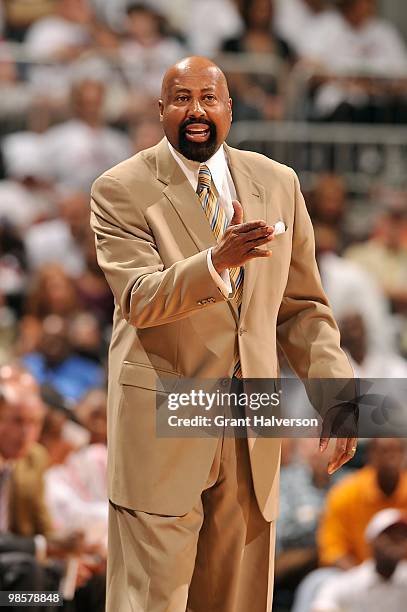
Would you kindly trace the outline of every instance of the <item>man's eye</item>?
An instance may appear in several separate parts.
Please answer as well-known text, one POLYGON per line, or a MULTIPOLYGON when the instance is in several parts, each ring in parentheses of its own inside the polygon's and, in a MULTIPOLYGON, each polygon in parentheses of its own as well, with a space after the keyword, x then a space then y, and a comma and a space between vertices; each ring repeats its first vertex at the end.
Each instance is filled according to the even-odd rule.
POLYGON ((187 96, 183 95, 182 96, 178 96, 176 97, 176 101, 183 102, 187 101, 188 100, 187 96))
POLYGON ((211 94, 209 94, 205 96, 205 99, 209 101, 213 101, 215 100, 215 96, 211 94))

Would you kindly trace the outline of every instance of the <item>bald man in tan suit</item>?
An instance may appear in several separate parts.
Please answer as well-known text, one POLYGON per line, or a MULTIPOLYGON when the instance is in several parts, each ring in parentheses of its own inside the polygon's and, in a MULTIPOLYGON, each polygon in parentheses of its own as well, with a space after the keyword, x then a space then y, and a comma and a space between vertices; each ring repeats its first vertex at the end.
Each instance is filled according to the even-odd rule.
MULTIPOLYGON (((160 114, 166 136, 157 146, 140 153, 105 173, 93 185, 91 223, 96 235, 98 259, 113 292, 116 304, 109 362, 109 488, 110 506, 107 611, 112 612, 263 612, 271 611, 275 526, 277 512, 280 444, 278 439, 190 438, 156 438, 156 390, 163 382, 174 391, 181 377, 204 378, 232 377, 238 363, 244 378, 274 378, 278 377, 277 342, 300 378, 354 376, 340 345, 339 334, 321 285, 315 260, 313 231, 294 171, 255 153, 235 150, 224 143, 230 128, 232 108, 226 81, 220 69, 204 58, 187 58, 169 70, 164 78, 160 114), (209 192, 225 216, 225 232, 216 238, 200 195, 202 171, 210 178, 209 192), (239 288, 232 271, 244 268, 241 300, 237 299, 239 288), (281 221, 288 230, 274 237, 275 222, 281 221)), ((330 468, 335 470, 355 453, 355 439, 338 440, 330 468)))

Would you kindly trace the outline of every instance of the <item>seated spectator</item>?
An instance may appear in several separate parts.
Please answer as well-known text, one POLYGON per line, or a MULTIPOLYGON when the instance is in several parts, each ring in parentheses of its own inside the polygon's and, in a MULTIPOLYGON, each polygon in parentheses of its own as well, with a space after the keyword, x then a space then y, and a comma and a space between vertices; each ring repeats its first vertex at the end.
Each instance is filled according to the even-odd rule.
POLYGON ((407 517, 406 513, 393 508, 389 508, 378 513, 372 518, 367 527, 365 537, 371 551, 372 558, 360 565, 330 579, 325 583, 318 593, 312 607, 312 612, 362 612, 366 610, 370 612, 381 612, 385 610, 392 612, 398 612, 404 609, 407 596, 407 563, 406 559, 407 547, 407 517))
POLYGON ((0 181, 0 217, 9 221, 20 231, 21 235, 30 228, 30 226, 55 214, 55 192, 46 170, 42 156, 42 140, 41 135, 26 131, 8 135, 2 140, 2 147, 7 176, 7 180, 0 181))
POLYGON ((157 144, 163 137, 163 132, 161 124, 156 121, 144 120, 135 125, 132 129, 131 134, 132 145, 134 154, 151 147, 157 144))
POLYGON ((106 358, 107 350, 107 345, 103 337, 100 323, 97 317, 93 314, 91 309, 81 311, 73 316, 70 322, 70 339, 73 349, 76 354, 92 361, 102 366, 106 358))
POLYGON ((2 94, 0 98, 0 120, 9 132, 10 128, 21 129, 24 124, 26 114, 29 110, 34 98, 34 94, 29 84, 24 81, 19 73, 18 66, 13 54, 12 47, 1 39, 1 31, 0 34, 0 88, 2 94))
POLYGON ((244 30, 244 25, 238 10, 236 4, 233 0, 190 0, 188 4, 189 8, 185 16, 183 32, 187 38, 188 47, 193 54, 213 57, 220 51, 225 40, 239 36, 244 30))
POLYGON ((90 39, 89 28, 92 18, 92 13, 89 6, 88 0, 55 0, 53 14, 42 18, 32 24, 27 31, 24 42, 26 51, 30 58, 36 63, 44 62, 44 64, 33 65, 29 72, 30 81, 39 93, 47 92, 47 96, 62 100, 67 96, 71 74, 70 63, 81 54, 84 49, 89 45, 90 39))
POLYGON ((326 0, 280 0, 276 2, 275 17, 275 26, 276 32, 281 39, 294 50, 297 55, 301 55, 304 43, 304 38, 311 35, 313 25, 317 17, 324 12, 329 4, 326 0))
POLYGON ((69 454, 78 450, 88 444, 90 437, 88 432, 85 428, 78 424, 71 410, 68 408, 64 399, 51 385, 41 385, 41 396, 47 408, 47 412, 44 421, 39 441, 43 447, 47 450, 49 458, 48 466, 58 465, 64 463, 69 454))
POLYGON ((232 52, 262 54, 269 54, 283 58, 289 57, 290 52, 289 47, 277 36, 273 34, 274 24, 273 16, 274 12, 274 2, 269 0, 244 0, 242 8, 242 15, 245 25, 245 29, 238 38, 231 38, 223 42, 223 51, 232 52))
POLYGON ((3 10, 7 28, 7 37, 21 43, 28 27, 38 20, 50 16, 54 9, 55 0, 3 0, 0 12, 3 10))
POLYGON ((407 361, 397 354, 388 351, 384 352, 371 347, 367 337, 367 331, 365 321, 359 312, 350 313, 343 317, 338 321, 341 334, 341 346, 347 353, 353 368, 356 376, 360 378, 400 378, 402 379, 407 377, 407 361))
POLYGON ((84 254, 82 250, 82 242, 87 230, 89 215, 89 195, 83 191, 70 191, 61 193, 57 201, 59 214, 56 218, 33 225, 26 233, 24 237, 28 265, 31 271, 36 271, 48 264, 58 264, 68 274, 74 277, 80 276, 84 271, 86 266, 84 254))
POLYGON ((407 472, 405 467, 406 457, 406 444, 404 439, 380 438, 370 441, 368 464, 361 469, 345 478, 331 489, 328 494, 317 536, 320 564, 325 565, 332 565, 346 570, 365 561, 370 555, 369 548, 364 538, 364 533, 369 522, 376 513, 387 508, 395 508, 407 512, 407 472))
MULTIPOLYGON (((81 245, 83 255, 85 259, 86 267, 82 274, 76 280, 76 289, 79 302, 83 310, 89 311, 89 316, 96 317, 96 321, 103 325, 111 325, 114 307, 113 296, 97 261, 94 236, 88 223, 87 224, 81 245)), ((95 325, 88 321, 88 331, 91 327, 96 332, 95 325)), ((98 351, 90 350, 94 357, 98 354, 99 346, 98 351)))
POLYGON ((384 122, 405 121, 405 95, 400 95, 401 84, 397 79, 407 75, 407 49, 399 33, 393 25, 375 16, 375 0, 334 0, 337 10, 322 15, 313 25, 302 51, 302 57, 314 66, 322 85, 317 88, 315 100, 315 117, 324 119, 363 122, 384 122), (394 77, 394 82, 389 81, 388 77, 394 77), (380 77, 386 79, 381 83, 380 77))
POLYGON ((99 445, 107 445, 107 395, 104 389, 92 389, 84 395, 84 396, 74 409, 74 413, 81 425, 88 430, 90 436, 89 443, 99 445))
POLYGON ((73 529, 83 531, 85 535, 85 542, 90 545, 99 545, 99 552, 103 551, 106 556, 108 507, 107 492, 107 446, 102 444, 91 444, 69 455, 63 464, 54 466, 45 473, 45 495, 55 531, 63 532, 68 524, 73 529))
POLYGON ((72 89, 72 104, 73 118, 49 129, 43 136, 44 160, 51 175, 57 183, 69 188, 87 191, 96 177, 112 166, 127 158, 131 153, 131 145, 127 137, 119 131, 106 126, 103 117, 103 107, 106 89, 103 82, 87 79, 75 83, 72 89))
POLYGON ((344 253, 350 261, 355 262, 367 270, 374 276, 391 302, 393 308, 396 312, 407 313, 407 214, 405 208, 406 193, 400 193, 400 203, 393 205, 389 205, 386 212, 378 219, 376 231, 369 241, 359 244, 353 245, 344 253))
MULTIPOLYGON (((0 582, 3 589, 48 590, 52 578, 37 562, 49 555, 59 554, 64 551, 73 552, 80 544, 78 537, 62 539, 51 534, 51 522, 46 506, 44 496, 43 474, 47 464, 47 452, 37 444, 45 412, 35 381, 23 371, 4 366, 0 371, 0 575, 0 582), (5 573, 4 569, 9 561, 16 571, 5 573)), ((57 573, 57 584, 53 584, 53 590, 57 586, 59 578, 57 573)))
POLYGON ((49 264, 41 269, 31 279, 31 285, 24 304, 24 315, 20 321, 20 335, 17 347, 20 354, 27 353, 37 350, 42 332, 42 321, 47 316, 53 314, 66 318, 71 317, 79 308, 76 290, 73 280, 59 264, 49 264))
POLYGON ((261 58, 270 63, 264 63, 264 67, 270 68, 269 75, 265 69, 263 73, 251 74, 243 71, 238 73, 234 72, 227 74, 232 97, 237 98, 234 110, 236 119, 245 118, 240 108, 244 102, 248 107, 253 106, 258 113, 258 118, 275 119, 281 119, 283 115, 283 84, 288 72, 281 67, 281 75, 274 76, 273 69, 276 63, 276 59, 289 59, 291 55, 288 46, 273 33, 273 3, 269 0, 244 1, 242 12, 246 30, 237 38, 226 40, 223 45, 222 50, 228 52, 252 54, 252 61, 255 68, 261 58))
POLYGON ((344 228, 343 226, 349 206, 346 184, 344 178, 339 175, 326 173, 319 175, 313 187, 311 195, 311 215, 314 223, 316 223, 327 226, 336 231, 340 230, 340 234, 344 235, 344 228))
POLYGON ((121 53, 123 69, 133 90, 138 93, 143 92, 146 96, 157 97, 160 91, 162 78, 167 68, 187 54, 186 50, 178 40, 168 32, 165 18, 150 7, 141 2, 130 4, 127 9, 126 31, 127 35, 121 47, 121 53))
POLYGON ((23 310, 23 306, 27 276, 27 265, 26 254, 23 241, 21 239, 19 233, 14 226, 5 221, 0 221, 0 293, 5 306, 9 307, 14 315, 21 315, 23 310))
POLYGON ((32 280, 32 284, 26 305, 26 313, 41 320, 50 314, 54 314, 66 317, 73 315, 78 309, 78 304, 75 286, 72 280, 58 264, 49 264, 42 268, 32 280))
POLYGON ((294 590, 305 575, 310 571, 317 567, 316 529, 326 494, 333 481, 328 475, 327 466, 329 459, 317 450, 317 443, 315 439, 304 440, 284 439, 282 446, 280 481, 280 506, 277 529, 275 572, 275 595, 274 600, 276 604, 280 603, 285 607, 291 607, 294 590))
POLYGON ((389 305, 379 286, 371 275, 360 266, 339 256, 338 234, 337 230, 325 225, 316 224, 314 227, 316 244, 316 255, 323 286, 337 319, 342 319, 348 315, 357 312, 362 316, 367 329, 369 350, 380 351, 384 353, 393 353, 395 344, 393 324, 390 314, 389 305))
POLYGON ((88 48, 72 64, 72 80, 77 81, 89 79, 108 83, 103 106, 103 116, 109 124, 119 124, 126 119, 129 94, 129 87, 120 65, 120 50, 122 42, 122 37, 104 23, 100 21, 93 21, 90 27, 91 40, 88 48))
POLYGON ((39 384, 48 384, 54 387, 64 398, 68 405, 77 402, 90 388, 102 385, 104 381, 103 369, 92 360, 78 355, 72 350, 66 320, 56 315, 50 315, 43 320, 42 327, 42 335, 38 351, 23 355, 22 361, 25 366, 33 375, 39 384))

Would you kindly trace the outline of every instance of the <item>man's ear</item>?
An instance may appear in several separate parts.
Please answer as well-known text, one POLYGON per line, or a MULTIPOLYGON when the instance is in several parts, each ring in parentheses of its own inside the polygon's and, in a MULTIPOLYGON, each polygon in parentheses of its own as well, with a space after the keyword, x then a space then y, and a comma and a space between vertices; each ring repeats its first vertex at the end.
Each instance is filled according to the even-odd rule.
POLYGON ((232 98, 229 98, 228 102, 228 106, 230 114, 230 117, 232 121, 233 119, 233 102, 232 98))
POLYGON ((164 121, 163 120, 163 115, 164 105, 162 100, 160 99, 158 102, 160 117, 160 122, 164 121))

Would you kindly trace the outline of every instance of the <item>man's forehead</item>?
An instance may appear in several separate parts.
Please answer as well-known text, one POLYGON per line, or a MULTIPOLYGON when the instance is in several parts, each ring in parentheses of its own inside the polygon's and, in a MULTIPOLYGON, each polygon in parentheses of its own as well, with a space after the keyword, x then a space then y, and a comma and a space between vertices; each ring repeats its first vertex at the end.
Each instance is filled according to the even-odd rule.
POLYGON ((215 67, 206 67, 199 70, 176 70, 171 74, 168 75, 164 86, 169 90, 182 89, 197 89, 201 90, 208 89, 217 89, 223 87, 227 88, 225 79, 221 71, 215 67))

